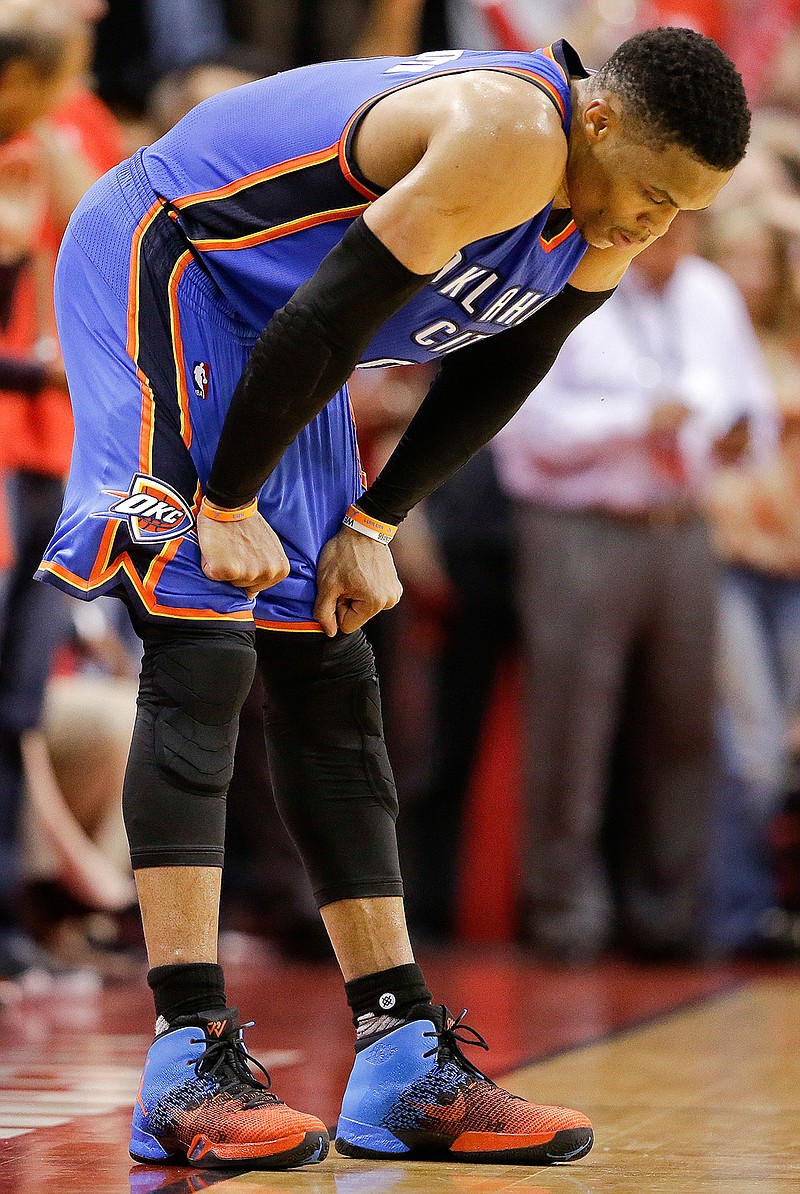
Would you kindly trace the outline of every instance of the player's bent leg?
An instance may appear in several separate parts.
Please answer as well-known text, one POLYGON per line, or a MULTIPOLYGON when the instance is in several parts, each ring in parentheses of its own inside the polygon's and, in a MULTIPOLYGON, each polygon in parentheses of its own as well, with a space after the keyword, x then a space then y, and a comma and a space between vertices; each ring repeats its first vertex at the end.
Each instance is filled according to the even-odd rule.
POLYGON ((588 1153, 594 1139, 587 1117, 568 1108, 536 1106, 497 1087, 465 1058, 459 1044, 484 1043, 440 1006, 432 1005, 420 970, 413 962, 402 909, 402 891, 395 835, 396 797, 383 739, 379 698, 372 654, 363 635, 327 637, 266 632, 257 636, 257 648, 268 694, 265 723, 278 805, 304 860, 346 981, 346 990, 358 1034, 355 1065, 346 1091, 336 1137, 337 1150, 347 1156, 381 1159, 412 1157, 545 1164, 576 1159, 588 1153))
POLYGON ((165 629, 139 625, 144 649, 135 725, 123 792, 123 809, 133 868, 166 866, 223 866, 225 799, 232 772, 240 707, 251 685, 256 666, 251 632, 244 630, 196 630, 189 626, 165 629))
POLYGON ((163 631, 141 623, 138 628, 145 645, 136 724, 125 782, 124 809, 151 967, 148 977, 156 1001, 157 1036, 148 1053, 134 1109, 130 1145, 131 1157, 145 1163, 189 1163, 197 1166, 284 1169, 321 1160, 328 1150, 328 1135, 319 1119, 287 1108, 250 1070, 236 1010, 226 1006, 222 969, 216 963, 220 867, 223 862, 225 798, 232 769, 239 710, 251 684, 256 663, 251 631, 170 627, 163 631))
POLYGON ((258 631, 255 640, 266 692, 265 727, 268 754, 278 808, 304 862, 319 907, 341 900, 403 895, 395 828, 398 807, 395 787, 383 737, 379 689, 372 650, 362 631, 330 639, 323 635, 258 631))

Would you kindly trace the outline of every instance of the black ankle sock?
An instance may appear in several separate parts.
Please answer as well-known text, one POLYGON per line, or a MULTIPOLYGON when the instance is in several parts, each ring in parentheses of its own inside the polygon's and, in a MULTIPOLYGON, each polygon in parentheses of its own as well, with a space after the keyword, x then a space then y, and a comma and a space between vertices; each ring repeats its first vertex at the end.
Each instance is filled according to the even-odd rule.
POLYGON ((207 963, 160 965, 148 971, 147 981, 154 994, 156 1015, 170 1023, 178 1016, 191 1015, 203 1011, 222 1009, 226 1007, 223 970, 219 965, 207 963))
POLYGON ((379 1017, 391 1017, 401 1021, 409 1009, 418 1004, 430 1003, 431 994, 426 986, 421 969, 417 964, 407 964, 381 971, 355 979, 345 983, 347 1001, 353 1013, 353 1023, 357 1026, 361 1017, 368 1015, 379 1017))

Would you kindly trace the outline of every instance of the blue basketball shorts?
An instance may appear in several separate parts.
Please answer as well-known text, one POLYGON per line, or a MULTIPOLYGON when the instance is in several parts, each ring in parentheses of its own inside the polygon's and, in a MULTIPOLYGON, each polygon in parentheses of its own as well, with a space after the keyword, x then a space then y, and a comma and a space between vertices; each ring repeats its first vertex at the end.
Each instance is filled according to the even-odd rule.
POLYGON ((56 272, 56 312, 75 419, 75 443, 63 509, 36 577, 87 601, 102 594, 121 595, 140 617, 156 621, 177 619, 208 623, 249 623, 267 629, 320 631, 313 617, 318 556, 325 543, 337 532, 347 508, 363 491, 350 399, 344 388, 299 435, 259 493, 259 511, 280 537, 291 565, 290 576, 252 601, 234 585, 210 580, 202 573, 195 519, 230 399, 258 333, 232 310, 211 276, 194 258, 185 238, 131 163, 125 163, 94 186, 74 214, 61 249, 56 272))

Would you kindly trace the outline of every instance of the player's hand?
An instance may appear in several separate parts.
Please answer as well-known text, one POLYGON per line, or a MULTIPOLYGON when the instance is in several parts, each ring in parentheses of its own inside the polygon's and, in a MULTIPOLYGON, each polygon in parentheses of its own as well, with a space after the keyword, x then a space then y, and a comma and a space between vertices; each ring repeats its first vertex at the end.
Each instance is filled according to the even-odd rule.
POLYGON ((317 575, 318 593, 313 615, 328 636, 333 638, 339 629, 346 634, 354 632, 381 610, 392 608, 400 599, 402 591, 389 547, 344 526, 325 546, 320 556, 317 575))
POLYGON ((197 531, 201 552, 203 573, 211 580, 226 582, 243 589, 249 598, 255 597, 258 593, 275 585, 289 575, 290 565, 282 544, 273 530, 259 513, 237 522, 220 522, 206 517, 200 512, 197 518, 197 531))

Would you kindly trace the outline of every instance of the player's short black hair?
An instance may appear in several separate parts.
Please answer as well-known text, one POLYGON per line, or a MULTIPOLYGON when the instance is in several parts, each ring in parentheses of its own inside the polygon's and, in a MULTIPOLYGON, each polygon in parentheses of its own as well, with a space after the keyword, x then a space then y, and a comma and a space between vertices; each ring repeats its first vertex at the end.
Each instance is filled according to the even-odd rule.
POLYGON ((734 65, 714 41, 690 29, 674 27, 660 27, 635 35, 619 46, 595 77, 595 81, 623 99, 631 115, 641 123, 647 136, 660 144, 675 143, 687 149, 712 168, 729 171, 744 157, 750 133, 750 113, 742 80, 734 65))

